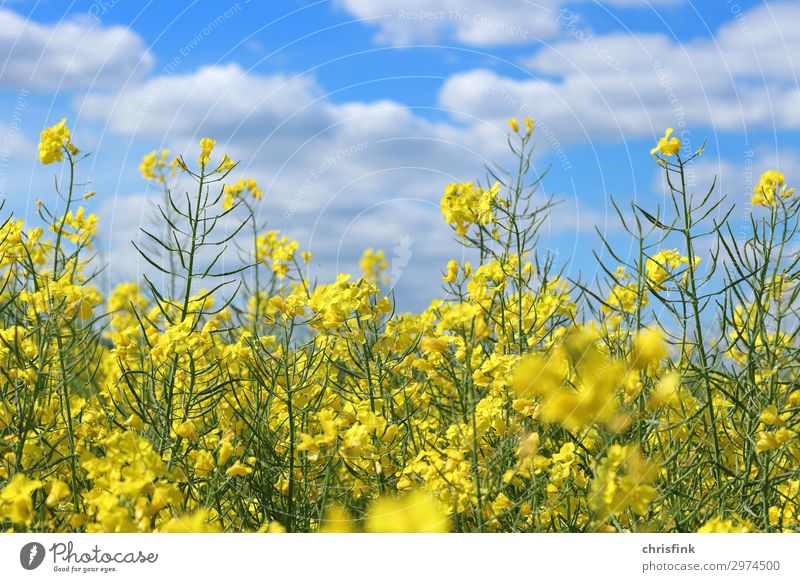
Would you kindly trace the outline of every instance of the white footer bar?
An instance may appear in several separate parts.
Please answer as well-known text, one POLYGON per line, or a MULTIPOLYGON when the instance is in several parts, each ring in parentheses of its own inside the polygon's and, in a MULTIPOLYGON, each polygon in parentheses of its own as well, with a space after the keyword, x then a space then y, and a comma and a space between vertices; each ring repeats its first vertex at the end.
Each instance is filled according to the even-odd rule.
POLYGON ((257 580, 318 580, 324 582, 378 581, 383 582, 502 580, 612 580, 616 582, 631 580, 800 580, 800 536, 785 534, 457 534, 426 535, 336 534, 283 535, 279 534, 0 534, 0 580, 95 580, 124 581, 163 580, 175 575, 193 582, 205 581, 224 582, 240 575, 257 580))

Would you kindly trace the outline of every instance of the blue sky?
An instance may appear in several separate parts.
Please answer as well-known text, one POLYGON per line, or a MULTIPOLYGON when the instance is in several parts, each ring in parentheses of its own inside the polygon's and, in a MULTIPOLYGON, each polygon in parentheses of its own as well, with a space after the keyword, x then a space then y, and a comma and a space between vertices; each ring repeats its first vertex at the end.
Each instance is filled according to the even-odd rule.
POLYGON ((161 146, 194 157, 199 136, 216 137, 219 149, 242 161, 236 175, 255 177, 267 192, 260 216, 272 228, 281 228, 314 252, 314 276, 329 280, 336 271, 354 272, 363 247, 384 248, 400 275, 395 287, 401 308, 421 308, 437 295, 439 274, 449 258, 460 253, 440 215, 437 203, 447 182, 483 178, 483 164, 509 160, 505 148, 506 118, 531 114, 538 122, 537 172, 549 167, 542 191, 564 200, 547 225, 542 246, 557 250, 570 275, 589 277, 597 270, 589 250, 600 249, 594 227, 608 233, 626 255, 626 242, 615 223, 608 197, 655 208, 665 196, 648 149, 669 125, 693 148, 708 138, 708 147, 696 170, 698 190, 720 175, 720 190, 745 213, 754 173, 777 166, 791 182, 799 158, 800 99, 795 64, 800 58, 800 40, 790 26, 800 20, 800 3, 730 0, 714 2, 614 0, 605 2, 552 0, 381 0, 192 2, 97 0, 90 2, 0 2, 0 142, 8 146, 0 158, 0 195, 15 214, 31 218, 34 198, 51 198, 54 167, 34 163, 39 130, 67 116, 77 144, 98 153, 81 170, 98 194, 90 206, 104 222, 99 245, 110 263, 111 280, 135 279, 143 269, 130 244, 159 195, 140 178, 137 167, 142 154, 161 146))

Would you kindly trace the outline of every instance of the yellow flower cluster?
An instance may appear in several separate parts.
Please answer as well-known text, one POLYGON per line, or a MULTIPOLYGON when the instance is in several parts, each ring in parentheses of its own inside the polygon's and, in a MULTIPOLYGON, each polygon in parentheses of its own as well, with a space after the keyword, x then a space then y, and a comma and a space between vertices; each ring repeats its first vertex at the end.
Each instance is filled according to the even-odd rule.
POLYGON ((635 371, 658 365, 667 354, 662 335, 657 330, 644 329, 631 344, 629 361, 616 360, 603 353, 594 334, 589 330, 576 329, 571 332, 563 343, 557 346, 545 357, 538 354, 531 355, 521 361, 515 372, 512 386, 517 397, 528 406, 537 402, 535 417, 549 423, 558 423, 571 431, 587 427, 595 423, 601 423, 616 433, 627 427, 632 412, 620 409, 620 396, 626 383, 635 371))
POLYGON ((169 154, 169 150, 163 149, 160 151, 154 150, 143 157, 139 167, 142 177, 146 180, 155 180, 160 183, 165 182, 165 168, 174 169, 176 165, 175 161, 168 162, 169 154))
POLYGON ((789 198, 795 193, 795 188, 790 188, 784 183, 785 179, 783 174, 774 170, 768 170, 762 174, 754 189, 751 201, 752 205, 758 205, 767 207, 774 206, 777 201, 777 197, 784 198, 789 198))
POLYGON ((40 142, 38 146, 38 156, 41 163, 46 165, 62 161, 66 150, 73 155, 80 152, 70 141, 71 137, 70 131, 66 124, 66 117, 59 122, 53 126, 44 129, 41 133, 40 142))
POLYGON ((271 268, 278 278, 283 278, 288 274, 291 263, 294 261, 295 254, 299 247, 298 242, 289 240, 288 236, 281 236, 280 231, 274 230, 259 235, 256 241, 256 260, 260 262, 271 261, 271 268))
POLYGON ((242 179, 224 187, 224 195, 222 203, 223 209, 228 210, 232 208, 236 202, 237 198, 241 197, 242 193, 246 192, 255 200, 261 200, 263 197, 263 193, 254 179, 242 179))
POLYGON ((388 267, 388 263, 383 250, 374 250, 371 248, 367 248, 362 255, 359 261, 359 265, 365 279, 373 284, 377 284, 382 274, 388 267))
MULTIPOLYGON (((525 117, 523 120, 525 127, 525 137, 527 138, 531 136, 535 127, 535 123, 531 117, 525 117)), ((520 133, 520 127, 518 122, 516 118, 511 118, 508 122, 510 127, 514 133, 520 133)))
POLYGON ((87 247, 91 247, 91 241, 96 234, 98 218, 96 214, 91 213, 87 215, 85 207, 78 207, 75 212, 69 211, 65 214, 59 223, 51 225, 50 230, 53 232, 61 232, 62 236, 71 241, 73 244, 87 247))
POLYGON ((446 222, 454 227, 460 237, 466 237, 469 229, 473 225, 485 226, 491 224, 494 219, 494 205, 500 202, 498 198, 500 191, 499 184, 495 184, 487 190, 470 182, 449 184, 441 201, 441 210, 446 222))
MULTIPOLYGON (((689 261, 688 257, 682 256, 676 248, 671 250, 663 250, 648 258, 646 264, 646 272, 649 282, 654 289, 661 290, 665 288, 664 284, 670 277, 672 273, 683 265, 688 265, 689 261)), ((700 257, 695 256, 692 267, 697 267, 700 262, 700 257)))
POLYGON ((57 314, 67 318, 77 316, 84 320, 91 319, 94 307, 104 302, 96 288, 84 286, 70 281, 68 277, 63 277, 58 280, 53 281, 44 276, 40 282, 39 289, 33 292, 25 290, 20 292, 19 297, 20 303, 28 306, 27 317, 33 320, 40 316, 53 316, 57 314))
POLYGON ((600 520, 605 521, 611 516, 617 517, 629 509, 636 515, 642 515, 646 513, 651 503, 657 496, 657 490, 650 485, 658 477, 659 469, 657 465, 644 459, 638 448, 634 445, 623 446, 615 444, 611 446, 606 457, 598 465, 596 478, 592 481, 590 504, 600 520))

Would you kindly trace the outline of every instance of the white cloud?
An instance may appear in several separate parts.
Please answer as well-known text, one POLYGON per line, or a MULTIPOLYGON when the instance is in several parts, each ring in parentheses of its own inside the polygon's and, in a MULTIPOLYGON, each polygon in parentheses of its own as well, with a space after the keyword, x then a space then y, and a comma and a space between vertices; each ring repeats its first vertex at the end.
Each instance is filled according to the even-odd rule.
POLYGON ((87 16, 63 21, 53 24, 44 24, 29 20, 11 10, 0 10, 0 54, 4 55, 0 68, 0 87, 44 90, 95 87, 114 87, 149 71, 153 60, 142 39, 130 29, 119 26, 103 27, 87 16))
POLYGON ((555 11, 559 0, 473 0, 465 2, 458 0, 340 0, 339 5, 353 15, 379 27, 378 41, 398 45, 416 42, 456 41, 465 44, 481 46, 530 43, 541 37, 549 37, 558 32, 555 11))
POLYGON ((391 199, 421 199, 437 205, 445 183, 479 177, 483 165, 506 155, 506 123, 491 124, 475 119, 464 125, 429 121, 398 102, 386 101, 332 103, 311 77, 293 77, 285 74, 263 75, 248 73, 236 64, 205 67, 192 74, 157 78, 117 94, 92 94, 77 104, 81 117, 105 121, 114 134, 145 138, 158 147, 163 143, 192 157, 196 152, 196 143, 201 136, 214 136, 218 141, 217 149, 243 161, 237 172, 260 177, 273 195, 269 204, 292 221, 295 214, 320 213, 334 206, 356 210, 391 199))
MULTIPOLYGON (((333 199, 356 206, 368 203, 373 184, 394 181, 393 192, 400 195, 419 190, 420 178, 409 181, 396 178, 411 166, 430 173, 438 183, 426 196, 439 196, 438 182, 464 177, 462 172, 473 171, 488 159, 482 157, 492 153, 491 148, 469 149, 464 138, 483 138, 492 128, 460 129, 444 123, 433 123, 418 116, 400 103, 388 101, 332 103, 311 77, 249 74, 236 64, 201 68, 197 73, 154 79, 118 94, 93 94, 78 104, 82 117, 106 120, 113 133, 166 141, 172 148, 188 152, 202 135, 218 138, 218 149, 243 160, 242 173, 255 173, 270 181, 270 189, 280 193, 272 202, 283 210, 300 213, 321 207, 333 199)), ((504 130, 495 130, 494 145, 502 143, 504 130)))
POLYGON ((440 92, 440 104, 470 116, 493 120, 521 113, 532 114, 550 127, 557 128, 560 142, 616 139, 660 134, 668 124, 679 130, 702 127, 746 133, 757 129, 773 131, 800 127, 800 93, 795 72, 800 61, 800 40, 790 27, 800 18, 800 5, 793 3, 764 5, 721 27, 715 38, 680 42, 662 34, 597 34, 582 28, 583 22, 578 16, 564 20, 565 39, 539 50, 527 60, 530 79, 512 79, 487 70, 477 69, 451 77, 440 92))
MULTIPOLYGON (((337 0, 340 6, 355 17, 364 19, 365 23, 378 27, 377 41, 390 44, 401 45, 418 42, 432 42, 447 41, 482 47, 500 45, 521 45, 534 43, 542 39, 555 37, 560 31, 559 14, 565 2, 558 0, 337 0)), ((644 3, 640 0, 609 0, 606 4, 622 7, 647 7, 678 4, 684 0, 654 0, 644 3)))
POLYGON ((666 6, 673 5, 677 5, 682 3, 686 0, 604 0, 600 3, 607 5, 626 8, 650 8, 662 5, 666 6))

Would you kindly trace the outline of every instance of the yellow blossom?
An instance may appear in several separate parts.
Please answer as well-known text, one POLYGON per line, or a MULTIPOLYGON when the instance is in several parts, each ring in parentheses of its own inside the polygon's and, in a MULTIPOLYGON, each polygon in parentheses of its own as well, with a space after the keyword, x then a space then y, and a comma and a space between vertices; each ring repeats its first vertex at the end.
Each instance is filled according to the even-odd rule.
POLYGON ((783 174, 775 170, 768 170, 761 175, 759 182, 755 185, 751 202, 754 205, 758 205, 767 207, 775 205, 777 200, 776 195, 786 199, 795 193, 795 188, 790 188, 784 183, 785 179, 783 174))
POLYGON ((70 131, 66 124, 66 117, 58 123, 41 131, 40 141, 38 148, 39 161, 45 165, 63 161, 64 149, 70 146, 70 131))
POLYGON ((681 146, 680 140, 676 137, 672 135, 674 129, 670 127, 665 131, 665 135, 659 139, 656 146, 650 150, 651 155, 658 153, 669 157, 679 153, 681 146))
POLYGON ((200 141, 201 152, 198 158, 198 162, 200 166, 205 166, 210 160, 210 155, 215 146, 216 142, 215 140, 208 138, 202 138, 200 141))

